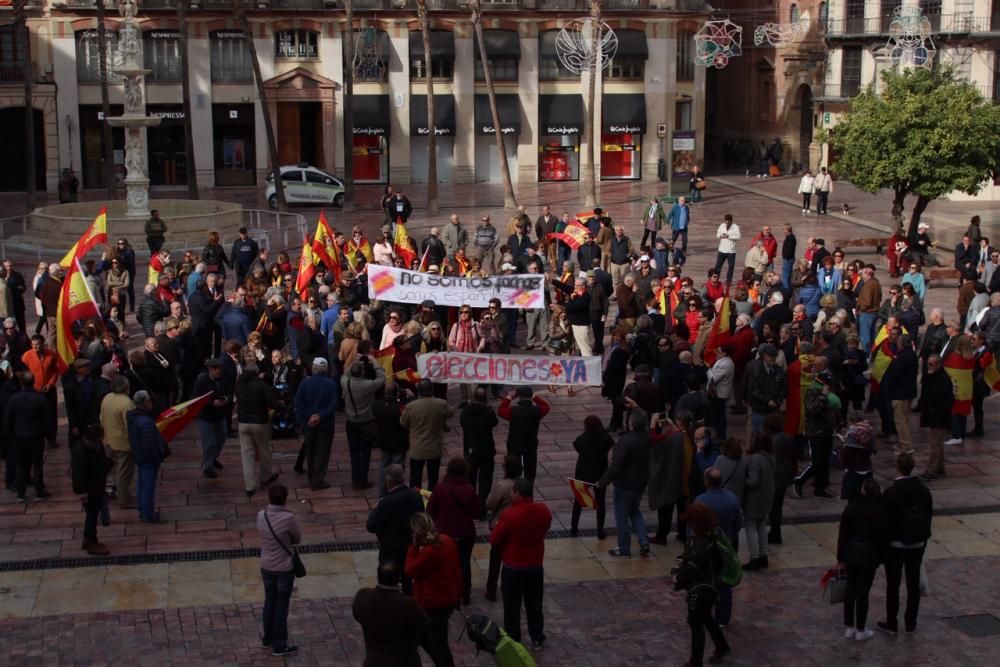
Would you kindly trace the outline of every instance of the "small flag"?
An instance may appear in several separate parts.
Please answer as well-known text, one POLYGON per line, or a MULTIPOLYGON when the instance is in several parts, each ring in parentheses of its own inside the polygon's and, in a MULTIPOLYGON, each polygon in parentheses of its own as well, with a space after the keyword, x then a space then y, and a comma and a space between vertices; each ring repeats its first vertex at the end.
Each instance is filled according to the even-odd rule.
POLYGON ((64 269, 68 269, 75 259, 81 259, 94 247, 101 244, 107 245, 107 216, 106 207, 102 207, 96 218, 92 222, 85 232, 66 254, 59 263, 64 269))
POLYGON ((396 255, 403 258, 405 268, 409 269, 416 258, 416 250, 414 245, 407 232, 406 227, 401 218, 397 220, 393 244, 396 255))
POLYGON ((588 239, 590 232, 586 226, 574 220, 569 222, 561 232, 554 232, 546 235, 545 239, 556 239, 564 242, 574 250, 577 250, 588 239))
POLYGON ((185 428, 200 412, 210 401, 213 394, 209 392, 199 397, 186 401, 167 409, 156 418, 156 426, 168 443, 185 428))
POLYGON ((420 380, 420 376, 414 368, 407 368, 394 371, 393 366, 395 355, 395 348, 391 343, 389 346, 378 351, 372 355, 375 361, 383 370, 385 374, 387 384, 392 380, 400 380, 414 384, 420 380))
POLYGON ((972 413, 973 384, 973 371, 975 364, 975 359, 971 357, 967 358, 957 352, 949 355, 943 360, 943 367, 952 380, 954 396, 954 401, 952 407, 952 415, 967 416, 972 413))
POLYGON ((425 248, 417 269, 418 272, 427 272, 429 268, 429 264, 428 255, 430 246, 425 248))
POLYGON ((570 488, 573 493, 576 503, 585 509, 595 509, 597 503, 594 493, 595 485, 575 479, 569 477, 568 481, 570 488))
POLYGON ((998 358, 993 355, 992 352, 986 352, 981 362, 984 367, 984 373, 983 378, 986 384, 992 389, 996 391, 1000 391, 1000 366, 998 366, 998 358))
POLYGON ((731 331, 731 299, 727 296, 723 298, 720 309, 712 323, 712 328, 702 353, 702 357, 706 365, 710 366, 714 364, 716 360, 716 350, 730 339, 731 331))
POLYGON ((296 282, 296 288, 302 300, 306 300, 309 286, 316 273, 315 252, 315 241, 311 245, 307 237, 304 240, 302 251, 299 260, 296 282))
POLYGON ((325 211, 321 211, 317 224, 317 227, 312 246, 314 265, 323 262, 334 275, 335 284, 339 284, 341 279, 341 252, 335 241, 335 236, 325 216, 325 211))
POLYGON ((74 258, 64 278, 57 307, 56 320, 56 344, 60 372, 66 372, 78 355, 78 347, 73 332, 73 324, 92 318, 100 320, 101 316, 93 296, 90 291, 83 274, 78 258, 74 258))

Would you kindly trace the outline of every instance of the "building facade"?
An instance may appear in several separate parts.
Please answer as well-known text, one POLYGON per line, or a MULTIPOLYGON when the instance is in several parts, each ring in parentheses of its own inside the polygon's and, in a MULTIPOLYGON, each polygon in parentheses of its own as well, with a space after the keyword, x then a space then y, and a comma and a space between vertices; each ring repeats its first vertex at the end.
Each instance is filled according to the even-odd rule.
MULTIPOLYGON (((269 171, 263 113, 273 120, 281 164, 309 163, 340 175, 343 169, 343 85, 346 66, 354 71, 352 160, 356 182, 402 184, 426 181, 429 131, 436 132, 439 182, 499 182, 499 164, 479 52, 468 10, 460 0, 429 0, 433 58, 428 72, 414 0, 354 0, 354 30, 347 30, 342 2, 334 0, 258 0, 247 10, 269 107, 260 106, 245 39, 228 0, 192 0, 187 20, 191 121, 199 186, 260 186, 269 171), (436 117, 430 124, 426 116, 427 76, 434 78, 436 117), (345 63, 344 38, 354 40, 354 63, 345 63)), ((704 69, 693 65, 693 36, 706 17, 702 0, 605 0, 604 18, 618 36, 618 48, 609 66, 598 74, 595 119, 600 178, 656 180, 661 158, 669 162, 674 134, 693 137, 692 159, 700 160, 704 149, 704 69)), ((588 77, 565 70, 556 55, 555 36, 567 22, 587 16, 586 0, 500 0, 484 3, 484 41, 495 86, 507 157, 514 182, 578 180, 588 77)), ((101 110, 100 52, 92 0, 47 1, 34 7, 29 23, 39 129, 39 185, 54 191, 61 168, 73 167, 85 188, 103 188, 103 114, 101 110)), ((147 133, 152 186, 183 186, 190 175, 184 152, 185 133, 180 76, 180 29, 174 0, 140 1, 148 113, 163 120, 147 133)), ((24 128, 23 95, 13 27, 0 27, 0 124, 24 128)), ((106 21, 112 115, 121 114, 121 85, 113 76, 119 24, 116 4, 109 3, 106 21)), ((112 132, 115 180, 124 179, 124 137, 118 128, 112 132)), ((23 159, 8 162, 11 175, 23 170, 23 159)), ((5 190, 19 189, 14 178, 2 183, 5 190)))

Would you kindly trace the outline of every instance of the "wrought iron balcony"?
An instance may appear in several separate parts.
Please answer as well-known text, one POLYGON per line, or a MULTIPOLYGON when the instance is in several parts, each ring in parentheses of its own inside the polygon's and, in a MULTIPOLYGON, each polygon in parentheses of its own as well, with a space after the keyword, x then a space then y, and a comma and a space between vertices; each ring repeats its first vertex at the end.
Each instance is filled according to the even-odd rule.
MULTIPOLYGON (((1000 33, 1000 13, 989 16, 974 16, 970 13, 958 14, 934 14, 926 15, 931 25, 931 30, 935 37, 944 37, 968 34, 981 34, 1000 33)), ((849 17, 841 19, 832 19, 827 22, 826 35, 831 38, 851 38, 881 36, 888 36, 893 16, 869 17, 849 17)))
POLYGON ((837 83, 826 83, 821 86, 816 88, 813 92, 815 101, 826 101, 835 102, 848 100, 856 96, 862 91, 863 87, 860 80, 848 80, 837 83))
POLYGON ((23 69, 20 63, 0 61, 0 81, 5 82, 19 82, 23 81, 23 69))

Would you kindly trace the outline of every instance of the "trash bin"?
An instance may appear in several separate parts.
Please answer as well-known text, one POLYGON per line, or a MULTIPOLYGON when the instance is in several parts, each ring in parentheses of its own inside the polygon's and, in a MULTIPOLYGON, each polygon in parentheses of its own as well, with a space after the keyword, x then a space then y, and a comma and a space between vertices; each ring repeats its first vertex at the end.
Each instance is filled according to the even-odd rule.
POLYGON ((662 181, 667 181, 666 164, 665 159, 661 158, 658 161, 657 171, 659 180, 662 181))

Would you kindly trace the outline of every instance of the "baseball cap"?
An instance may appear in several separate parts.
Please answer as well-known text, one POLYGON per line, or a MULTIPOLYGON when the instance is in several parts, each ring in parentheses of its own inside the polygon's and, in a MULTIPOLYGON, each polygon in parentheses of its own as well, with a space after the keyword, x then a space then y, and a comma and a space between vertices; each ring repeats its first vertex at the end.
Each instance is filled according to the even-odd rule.
POLYGON ((650 257, 647 255, 643 255, 639 258, 640 260, 640 262, 648 262, 650 261, 650 257))
POLYGON ((501 270, 504 271, 511 270, 515 270, 515 268, 512 264, 508 263, 504 263, 501 267, 501 270))

